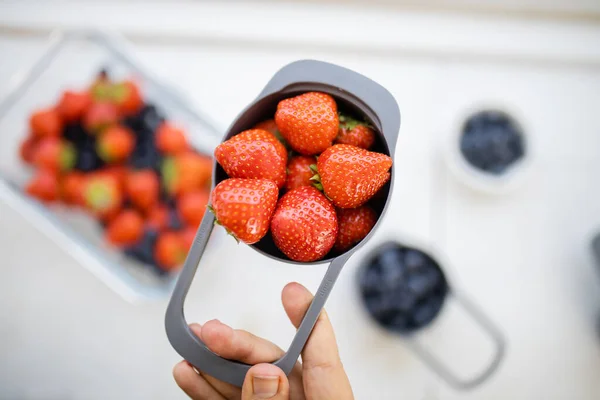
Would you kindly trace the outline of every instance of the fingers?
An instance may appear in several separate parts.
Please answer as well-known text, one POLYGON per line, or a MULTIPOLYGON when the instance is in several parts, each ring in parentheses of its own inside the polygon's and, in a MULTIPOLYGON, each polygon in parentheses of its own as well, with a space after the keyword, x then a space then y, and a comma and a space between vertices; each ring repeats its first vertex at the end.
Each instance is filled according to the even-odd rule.
POLYGON ((274 361, 281 357, 284 353, 279 347, 269 341, 258 337, 244 330, 235 330, 217 320, 213 320, 204 324, 201 330, 200 338, 207 346, 212 351, 224 358, 240 361, 249 364, 254 364, 274 361))
MULTIPOLYGON (((353 398, 351 387, 340 360, 334 332, 325 310, 322 310, 302 353, 303 382, 306 398, 324 398, 349 399, 353 398)), ((313 299, 312 294, 304 287, 297 283, 289 283, 282 291, 282 301, 286 312, 293 325, 298 328, 313 299)))
POLYGON ((270 364, 259 364, 252 367, 246 375, 242 390, 242 400, 256 400, 260 399, 283 400, 288 400, 290 397, 290 391, 288 379, 280 368, 270 364))
POLYGON ((225 400, 225 398, 220 394, 202 377, 194 370, 192 366, 185 361, 181 361, 180 363, 176 364, 173 370, 173 376, 178 386, 193 400, 225 400))

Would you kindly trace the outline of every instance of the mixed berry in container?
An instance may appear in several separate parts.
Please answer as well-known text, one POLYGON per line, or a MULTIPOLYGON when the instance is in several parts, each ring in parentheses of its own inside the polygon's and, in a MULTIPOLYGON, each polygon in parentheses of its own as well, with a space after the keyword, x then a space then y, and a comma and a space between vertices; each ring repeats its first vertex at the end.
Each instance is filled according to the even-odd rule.
POLYGON ((176 270, 181 266, 193 241, 193 236, 208 204, 212 170, 212 159, 194 150, 190 144, 183 128, 165 117, 157 107, 145 100, 137 83, 133 80, 114 80, 103 70, 88 87, 75 90, 66 90, 59 97, 56 103, 35 111, 30 117, 28 135, 21 143, 21 160, 33 169, 33 174, 25 189, 29 195, 47 204, 58 203, 83 210, 98 221, 107 243, 119 249, 127 256, 154 267, 160 273, 176 270))

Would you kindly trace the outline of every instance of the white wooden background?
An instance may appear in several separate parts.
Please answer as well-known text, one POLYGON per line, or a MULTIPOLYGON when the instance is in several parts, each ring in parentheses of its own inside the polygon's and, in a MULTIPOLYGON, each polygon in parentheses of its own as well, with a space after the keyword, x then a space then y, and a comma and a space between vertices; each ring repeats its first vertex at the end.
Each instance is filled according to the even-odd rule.
MULTIPOLYGON (((122 30, 133 42, 138 56, 156 73, 185 92, 224 129, 280 66, 295 59, 310 57, 339 63, 369 76, 386 86, 398 99, 403 118, 396 160, 398 171, 393 206, 374 239, 350 260, 327 306, 337 332, 343 358, 358 399, 597 399, 600 395, 600 338, 595 331, 600 303, 600 281, 588 252, 588 240, 600 227, 600 190, 595 180, 600 163, 600 26, 588 22, 464 15, 452 13, 368 9, 357 6, 249 4, 90 2, 74 7, 72 3, 0 3, 0 89, 6 88, 11 76, 37 57, 49 28, 97 25, 122 30), (400 339, 379 332, 369 323, 355 298, 354 273, 367 251, 386 238, 416 240, 445 254, 453 281, 501 326, 509 342, 508 354, 498 373, 486 384, 473 392, 459 393, 446 386, 403 346, 400 339), (446 171, 440 149, 456 117, 473 103, 498 100, 520 111, 535 145, 532 173, 526 184, 507 196, 491 197, 471 192, 446 171)), ((166 302, 135 306, 125 303, 6 205, 0 203, 0 253, 3 257, 0 284, 0 399, 149 399, 182 398, 169 372, 178 358, 167 342, 161 325, 166 302)), ((185 310, 189 319, 203 320, 216 317, 235 326, 245 328, 285 346, 294 334, 279 304, 279 291, 287 281, 298 280, 314 290, 322 277, 324 268, 296 268, 264 260, 256 253, 216 233, 185 310), (239 301, 234 307, 228 302, 232 295, 239 301)), ((454 358, 456 368, 482 352, 464 326, 443 317, 444 328, 430 338, 433 346, 454 358)))

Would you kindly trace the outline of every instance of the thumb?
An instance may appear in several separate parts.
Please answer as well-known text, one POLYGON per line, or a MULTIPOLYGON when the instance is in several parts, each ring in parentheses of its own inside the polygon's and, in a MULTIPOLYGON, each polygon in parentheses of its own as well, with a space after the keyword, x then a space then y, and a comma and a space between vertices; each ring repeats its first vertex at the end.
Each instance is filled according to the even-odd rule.
MULTIPOLYGON (((322 310, 302 353, 303 384, 307 398, 320 399, 328 399, 333 398, 343 400, 353 399, 351 386, 339 357, 338 349, 333 328, 325 310, 322 310)), ((284 308, 290 320, 296 328, 298 328, 313 299, 312 294, 304 287, 297 283, 290 283, 283 289, 282 300, 284 308)))
POLYGON ((289 400, 289 382, 284 372, 279 368, 273 365, 264 363, 255 365, 247 372, 242 389, 242 400, 256 400, 260 399, 289 400))

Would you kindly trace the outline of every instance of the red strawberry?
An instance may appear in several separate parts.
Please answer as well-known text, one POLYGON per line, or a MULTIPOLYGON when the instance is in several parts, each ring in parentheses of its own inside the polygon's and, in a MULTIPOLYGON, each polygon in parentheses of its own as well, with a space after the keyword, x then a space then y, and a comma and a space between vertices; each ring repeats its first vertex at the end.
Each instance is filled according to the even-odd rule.
POLYGON ((220 144, 215 151, 215 157, 230 178, 267 179, 272 180, 281 189, 286 181, 286 175, 287 153, 285 148, 275 137, 266 131, 262 130, 251 129, 240 133, 228 140, 220 144))
POLYGON ((371 152, 354 146, 337 144, 329 148, 319 156, 317 164, 320 179, 324 192, 331 200, 335 206, 342 208, 355 208, 362 205, 375 195, 390 178, 389 170, 392 165, 392 160, 389 156, 379 153, 371 152))
POLYGON ((110 219, 116 215, 120 209, 122 204, 123 198, 120 184, 115 176, 105 173, 100 172, 87 177, 84 185, 83 198, 85 206, 95 215, 104 220, 110 219))
POLYGON ((369 149, 373 144, 375 140, 375 132, 366 124, 344 115, 340 115, 339 118, 340 123, 339 130, 335 143, 340 144, 346 144, 351 145, 365 149, 369 149))
POLYGON ((316 155, 330 147, 338 132, 339 124, 335 100, 328 94, 316 92, 310 92, 295 97, 283 100, 278 104, 275 119, 278 128, 284 138, 293 150, 304 155, 316 155))
POLYGON ((180 218, 187 224, 196 227, 199 225, 204 215, 209 199, 209 194, 207 190, 199 190, 183 194, 179 198, 177 204, 177 208, 180 218))
POLYGON ((91 104, 92 100, 90 94, 87 92, 78 92, 67 90, 63 94, 59 103, 57 109, 64 121, 69 122, 73 122, 81 119, 91 104))
POLYGON ((34 159, 35 150, 37 146, 37 139, 32 135, 30 135, 22 141, 20 145, 19 151, 21 160, 27 164, 32 164, 34 159))
POLYGON ((59 182, 57 174, 53 171, 40 168, 26 186, 25 191, 33 197, 45 202, 52 202, 58 200, 60 193, 59 182))
POLYGON ((61 135, 63 126, 63 122, 58 112, 54 109, 43 109, 32 114, 29 122, 32 133, 37 137, 57 137, 61 135))
POLYGON ((68 204, 77 205, 83 205, 83 189, 85 181, 85 177, 83 173, 77 172, 70 172, 65 174, 61 182, 61 197, 64 202, 68 204))
POLYGON ((88 109, 83 118, 83 125, 87 132, 91 134, 95 134, 112 125, 118 122, 119 116, 118 110, 114 104, 107 102, 99 102, 91 105, 88 109))
POLYGON ((314 187, 308 186, 302 186, 287 192, 279 201, 271 221, 271 234, 276 245, 286 256, 295 261, 306 262, 316 261, 324 257, 331 249, 335 243, 338 227, 335 209, 326 197, 314 187))
POLYGON ((169 211, 167 207, 163 204, 158 204, 153 207, 150 210, 146 221, 148 228, 152 229, 156 231, 162 231, 167 225, 169 221, 169 211))
POLYGON ((158 177, 155 171, 149 169, 145 170, 132 171, 127 174, 125 182, 125 191, 131 202, 137 207, 144 211, 150 210, 154 205, 158 203, 159 198, 160 184, 158 177))
POLYGON ((162 269, 167 271, 171 271, 176 269, 183 264, 187 255, 186 243, 183 239, 182 235, 176 232, 169 231, 160 234, 156 241, 154 249, 154 258, 162 269))
POLYGON ((362 207, 351 209, 336 209, 339 229, 334 248, 336 251, 344 252, 352 247, 366 237, 377 221, 377 216, 374 210, 367 206, 360 206, 362 207))
POLYGON ((187 151, 190 147, 185 134, 182 129, 170 123, 165 122, 158 127, 155 138, 157 148, 161 153, 173 155, 187 151))
POLYGON ((313 182, 311 179, 316 173, 310 167, 316 165, 316 158, 311 156, 294 156, 289 160, 287 167, 287 177, 285 185, 286 190, 291 190, 297 187, 304 186, 312 186, 313 182))
POLYGON ((273 135, 285 146, 287 146, 287 143, 281 134, 274 120, 275 119, 269 119, 261 122, 255 125, 252 129, 258 129, 265 130, 272 134, 273 135))
POLYGON ((188 253, 193 244, 197 230, 197 227, 192 227, 188 226, 181 231, 181 236, 183 241, 185 245, 186 251, 187 249, 188 253))
POLYGON ((187 152, 166 158, 161 167, 161 175, 168 192, 173 195, 177 195, 206 187, 210 183, 212 171, 212 162, 210 158, 191 152, 187 152))
POLYGON ((114 125, 104 130, 99 137, 96 146, 97 152, 101 159, 108 163, 118 163, 126 160, 135 148, 135 142, 136 142, 134 133, 124 126, 114 125))
POLYGON ((213 191, 211 200, 212 208, 219 224, 225 227, 236 238, 248 244, 256 243, 265 236, 269 229, 269 223, 277 202, 278 194, 277 186, 272 181, 264 179, 246 179, 232 178, 220 182, 213 191))
POLYGON ((101 169, 96 172, 99 174, 109 176, 117 182, 121 191, 123 191, 125 187, 128 170, 124 165, 111 165, 101 169))
POLYGON ((39 168, 44 168, 60 172, 72 169, 76 161, 76 151, 74 146, 68 141, 55 137, 48 137, 40 140, 33 153, 33 164, 39 168))
POLYGON ((133 245, 141 239, 144 231, 144 221, 140 214, 136 210, 127 209, 129 210, 124 210, 114 217, 107 226, 105 234, 106 240, 113 245, 122 246, 126 246, 133 245))
POLYGON ((143 98, 138 85, 132 81, 126 81, 113 86, 113 90, 112 97, 122 114, 127 115, 132 115, 139 111, 143 105, 143 98))

